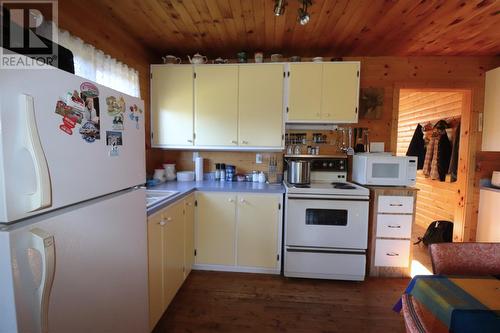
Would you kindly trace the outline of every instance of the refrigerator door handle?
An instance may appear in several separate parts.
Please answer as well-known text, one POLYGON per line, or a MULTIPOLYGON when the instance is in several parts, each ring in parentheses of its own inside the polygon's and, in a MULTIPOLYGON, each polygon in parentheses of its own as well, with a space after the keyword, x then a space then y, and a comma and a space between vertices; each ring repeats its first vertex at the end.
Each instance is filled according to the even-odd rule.
POLYGON ((36 122, 34 104, 34 99, 31 95, 21 94, 21 112, 24 116, 24 136, 23 148, 28 151, 33 161, 36 178, 36 191, 30 195, 30 200, 29 211, 31 212, 51 206, 52 202, 51 184, 48 166, 43 149, 41 144, 36 122))
POLYGON ((32 247, 41 253, 42 269, 42 273, 41 284, 37 290, 37 294, 39 302, 40 314, 39 321, 40 319, 40 333, 48 333, 48 312, 50 296, 54 278, 55 270, 55 247, 54 236, 39 228, 35 228, 30 230, 32 234, 32 247))

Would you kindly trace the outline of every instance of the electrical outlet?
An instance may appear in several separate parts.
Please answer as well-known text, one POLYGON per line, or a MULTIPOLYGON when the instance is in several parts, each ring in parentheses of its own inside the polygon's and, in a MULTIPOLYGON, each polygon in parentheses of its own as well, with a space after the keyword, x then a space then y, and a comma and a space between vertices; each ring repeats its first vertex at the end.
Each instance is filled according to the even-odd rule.
POLYGON ((256 164, 262 164, 263 162, 263 158, 262 154, 256 154, 256 164))
POLYGON ((197 160, 195 159, 199 157, 199 152, 193 152, 193 154, 192 161, 194 162, 197 160))

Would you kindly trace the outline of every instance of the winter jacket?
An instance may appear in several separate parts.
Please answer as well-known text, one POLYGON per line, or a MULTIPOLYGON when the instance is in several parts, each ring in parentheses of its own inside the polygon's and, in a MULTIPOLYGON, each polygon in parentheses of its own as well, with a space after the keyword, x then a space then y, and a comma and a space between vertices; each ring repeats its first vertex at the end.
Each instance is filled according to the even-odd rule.
POLYGON ((419 123, 416 128, 405 156, 414 156, 418 157, 418 165, 417 169, 422 169, 424 164, 425 155, 426 155, 425 141, 423 135, 422 127, 419 123))

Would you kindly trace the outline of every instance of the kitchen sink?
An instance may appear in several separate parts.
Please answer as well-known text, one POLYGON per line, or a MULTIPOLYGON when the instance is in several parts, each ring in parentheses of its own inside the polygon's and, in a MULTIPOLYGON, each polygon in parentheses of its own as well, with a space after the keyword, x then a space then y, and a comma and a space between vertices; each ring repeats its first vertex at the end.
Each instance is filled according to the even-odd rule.
POLYGON ((146 200, 147 208, 148 208, 169 198, 178 194, 180 192, 178 191, 168 191, 150 190, 146 190, 146 200))

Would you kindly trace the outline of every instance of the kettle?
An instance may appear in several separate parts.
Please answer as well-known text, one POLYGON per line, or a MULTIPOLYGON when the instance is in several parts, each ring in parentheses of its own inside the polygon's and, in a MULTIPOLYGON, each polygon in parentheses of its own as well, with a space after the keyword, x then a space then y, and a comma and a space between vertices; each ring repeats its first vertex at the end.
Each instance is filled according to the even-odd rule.
POLYGON ((207 63, 208 59, 206 56, 203 56, 198 53, 197 53, 191 58, 189 55, 187 56, 190 63, 195 64, 202 64, 207 63))

